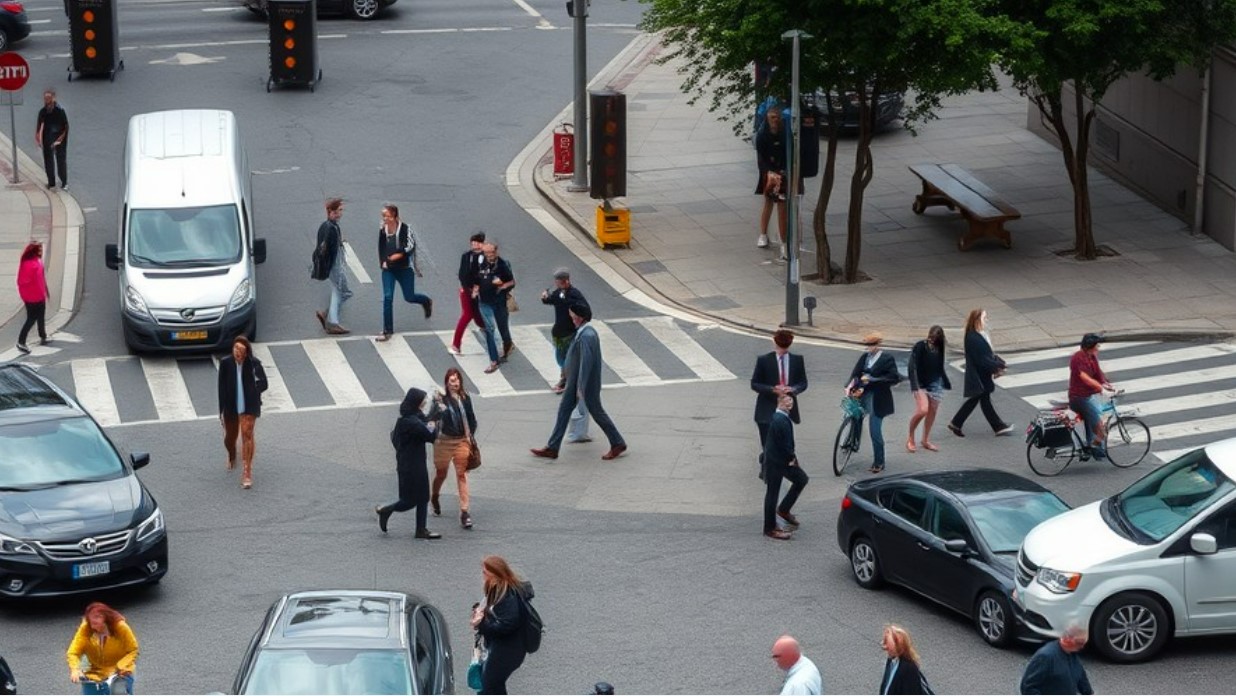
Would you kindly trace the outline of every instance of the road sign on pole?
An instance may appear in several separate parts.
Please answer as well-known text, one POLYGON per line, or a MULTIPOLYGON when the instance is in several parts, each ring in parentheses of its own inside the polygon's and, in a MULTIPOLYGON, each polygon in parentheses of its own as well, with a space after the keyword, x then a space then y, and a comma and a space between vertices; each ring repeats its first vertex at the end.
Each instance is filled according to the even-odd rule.
MULTIPOLYGON (((29 80, 30 72, 29 65, 21 55, 15 52, 0 53, 0 91, 7 92, 16 92, 22 89, 29 80)), ((6 94, 6 100, 9 104, 12 148, 12 161, 13 183, 18 183, 17 140, 15 125, 15 103, 20 103, 20 94, 15 96, 6 94)))

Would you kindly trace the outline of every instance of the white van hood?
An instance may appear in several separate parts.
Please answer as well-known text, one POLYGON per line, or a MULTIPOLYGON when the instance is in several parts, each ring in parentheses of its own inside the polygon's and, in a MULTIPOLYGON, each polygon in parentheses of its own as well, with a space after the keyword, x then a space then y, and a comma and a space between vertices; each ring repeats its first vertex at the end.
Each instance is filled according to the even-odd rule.
POLYGON ((190 268, 127 268, 126 281, 142 296, 149 310, 164 309, 177 311, 187 308, 198 309, 226 306, 240 282, 248 277, 247 262, 243 260, 230 266, 190 268))
POLYGON ((1101 500, 1056 516, 1041 523, 1032 530, 1023 541, 1022 550, 1028 560, 1039 566, 1066 572, 1082 572, 1145 548, 1113 532, 1100 515, 1101 500))

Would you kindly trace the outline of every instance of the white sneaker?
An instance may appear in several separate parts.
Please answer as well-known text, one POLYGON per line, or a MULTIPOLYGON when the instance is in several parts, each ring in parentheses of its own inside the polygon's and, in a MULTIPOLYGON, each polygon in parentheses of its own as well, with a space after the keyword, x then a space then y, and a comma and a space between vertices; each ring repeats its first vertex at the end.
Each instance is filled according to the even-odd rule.
POLYGON ((763 249, 768 248, 769 244, 769 239, 767 234, 760 234, 757 240, 757 247, 763 249))

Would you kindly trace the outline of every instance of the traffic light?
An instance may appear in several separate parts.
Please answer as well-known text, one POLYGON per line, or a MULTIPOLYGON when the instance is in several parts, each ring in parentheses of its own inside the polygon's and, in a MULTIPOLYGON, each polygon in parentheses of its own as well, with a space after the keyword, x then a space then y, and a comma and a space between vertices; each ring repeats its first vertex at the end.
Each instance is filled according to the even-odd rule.
POLYGON ((625 95, 613 90, 590 92, 590 196, 595 199, 609 199, 626 195, 626 116, 625 95))
POLYGON ((269 24, 270 82, 280 84, 292 83, 312 86, 319 77, 317 51, 316 0, 268 0, 267 9, 269 24))
POLYGON ((68 0, 72 71, 84 75, 115 74, 119 61, 118 28, 116 20, 115 0, 68 0))

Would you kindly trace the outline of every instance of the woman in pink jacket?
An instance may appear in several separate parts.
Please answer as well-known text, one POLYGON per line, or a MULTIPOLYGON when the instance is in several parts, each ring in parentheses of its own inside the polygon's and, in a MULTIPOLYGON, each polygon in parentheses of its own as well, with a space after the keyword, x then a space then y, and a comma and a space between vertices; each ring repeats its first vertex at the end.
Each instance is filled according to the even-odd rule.
POLYGON ((37 321, 39 335, 42 345, 48 342, 44 324, 45 318, 46 302, 49 295, 42 258, 43 246, 40 241, 31 241, 23 251, 17 278, 19 294, 26 307, 27 316, 19 335, 17 349, 26 354, 31 353, 25 342, 30 329, 37 321))

